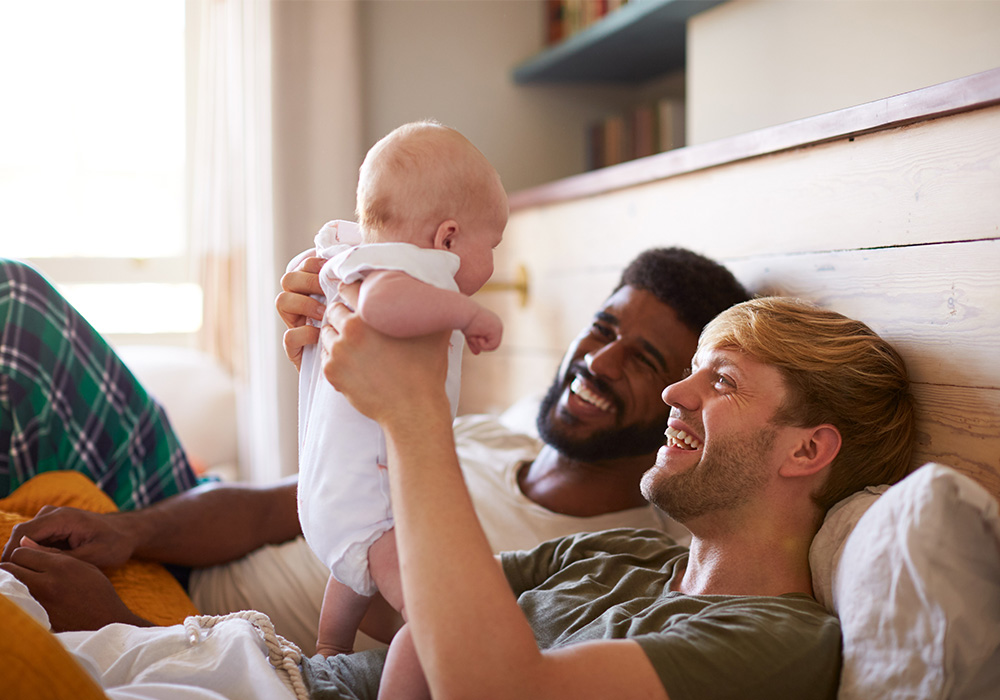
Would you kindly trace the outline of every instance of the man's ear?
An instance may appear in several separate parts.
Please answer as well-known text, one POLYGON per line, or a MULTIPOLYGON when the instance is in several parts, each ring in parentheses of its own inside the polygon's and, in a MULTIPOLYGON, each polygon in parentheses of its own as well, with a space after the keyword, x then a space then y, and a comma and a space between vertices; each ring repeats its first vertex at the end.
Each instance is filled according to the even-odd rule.
POLYGON ((433 243, 434 249, 445 250, 449 250, 453 247, 455 239, 460 234, 460 227, 456 220, 446 220, 439 225, 435 233, 433 243))
POLYGON ((823 424, 810 428, 803 428, 800 439, 793 452, 778 472, 783 476, 790 477, 816 474, 831 463, 839 452, 842 440, 839 430, 831 424, 823 424))

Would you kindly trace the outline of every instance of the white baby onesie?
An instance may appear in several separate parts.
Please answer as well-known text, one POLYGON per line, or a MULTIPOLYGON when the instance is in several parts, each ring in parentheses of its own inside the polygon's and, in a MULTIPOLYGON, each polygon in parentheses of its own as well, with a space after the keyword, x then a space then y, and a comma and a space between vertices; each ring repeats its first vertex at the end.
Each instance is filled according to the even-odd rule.
MULTIPOLYGON (((367 549, 393 525, 387 473, 377 465, 386 464, 384 438, 378 424, 359 413, 325 380, 318 345, 303 348, 299 382, 299 470, 298 499, 299 517, 307 543, 337 579, 362 595, 371 595, 376 590, 368 569, 367 549)), ((406 243, 361 244, 360 228, 351 222, 335 221, 327 223, 316 236, 316 248, 297 256, 288 266, 292 270, 304 256, 316 255, 327 259, 319 278, 328 304, 339 300, 337 282, 354 282, 377 270, 398 270, 435 287, 458 292, 454 278, 461 260, 449 251, 426 249, 406 243)), ((460 330, 452 332, 446 388, 454 416, 457 408, 464 337, 460 330)))

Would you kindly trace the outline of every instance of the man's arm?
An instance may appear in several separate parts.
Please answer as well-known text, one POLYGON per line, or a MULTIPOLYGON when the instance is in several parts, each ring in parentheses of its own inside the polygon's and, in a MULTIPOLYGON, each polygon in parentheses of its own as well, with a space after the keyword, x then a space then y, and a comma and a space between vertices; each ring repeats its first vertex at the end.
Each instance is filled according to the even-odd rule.
POLYGON ((76 558, 103 568, 119 566, 133 557, 189 566, 208 566, 236 559, 266 544, 276 544, 293 538, 300 532, 296 500, 296 477, 291 477, 275 485, 263 487, 244 485, 206 484, 138 511, 104 514, 93 513, 72 508, 45 508, 32 520, 15 526, 3 554, 3 560, 8 561, 24 536, 41 545, 59 549, 76 558))
POLYGON ((533 634, 493 556, 466 491, 455 453, 449 407, 444 388, 446 338, 439 335, 403 341, 377 334, 340 305, 326 315, 334 327, 326 326, 321 333, 327 378, 363 413, 378 421, 385 431, 389 453, 389 469, 404 595, 415 646, 434 697, 561 698, 595 697, 666 698, 666 694, 653 667, 637 643, 625 640, 593 642, 540 653, 533 634))
POLYGON ((199 566, 218 564, 241 556, 265 544, 282 542, 299 534, 296 506, 296 484, 293 478, 272 487, 214 486, 202 486, 138 512, 102 514, 70 508, 46 508, 34 519, 16 526, 4 551, 0 567, 18 577, 47 611, 54 630, 97 629, 115 621, 141 626, 151 625, 126 607, 101 569, 120 566, 133 556, 169 563, 199 566))
POLYGON ((163 562, 197 567, 220 564, 240 557, 262 546, 287 541, 301 533, 297 512, 297 475, 268 486, 254 486, 238 484, 207 484, 139 512, 122 514, 118 517, 130 517, 130 524, 139 532, 133 556, 163 562))
POLYGON ((464 331, 473 352, 495 349, 499 345, 502 326, 499 317, 460 292, 442 289, 415 279, 407 274, 396 271, 377 271, 367 276, 361 286, 357 307, 358 313, 365 322, 382 333, 399 338, 409 338, 452 329, 464 331))

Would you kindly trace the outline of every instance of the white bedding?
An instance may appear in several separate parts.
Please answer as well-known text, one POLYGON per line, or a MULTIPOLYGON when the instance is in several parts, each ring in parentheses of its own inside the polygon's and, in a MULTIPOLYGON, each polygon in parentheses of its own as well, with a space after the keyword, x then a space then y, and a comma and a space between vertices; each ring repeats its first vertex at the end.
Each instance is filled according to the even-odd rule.
MULTIPOLYGON (((95 679, 111 700, 278 700, 295 697, 269 663, 267 647, 257 630, 249 621, 234 619, 202 631, 197 642, 192 644, 183 626, 140 628, 117 624, 107 626, 96 632, 64 632, 56 635, 62 644, 95 679)), ((0 571, 0 593, 13 601, 47 629, 49 625, 47 616, 22 583, 5 571, 0 571)))

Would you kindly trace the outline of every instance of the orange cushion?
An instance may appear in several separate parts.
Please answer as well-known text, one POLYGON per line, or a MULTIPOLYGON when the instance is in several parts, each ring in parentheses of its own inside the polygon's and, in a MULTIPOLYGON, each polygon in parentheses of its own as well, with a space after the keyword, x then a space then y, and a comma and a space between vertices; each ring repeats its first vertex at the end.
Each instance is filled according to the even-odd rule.
POLYGON ((41 699, 106 700, 106 696, 97 684, 55 637, 5 596, 0 595, 0 675, 3 679, 3 697, 25 699, 41 699))

